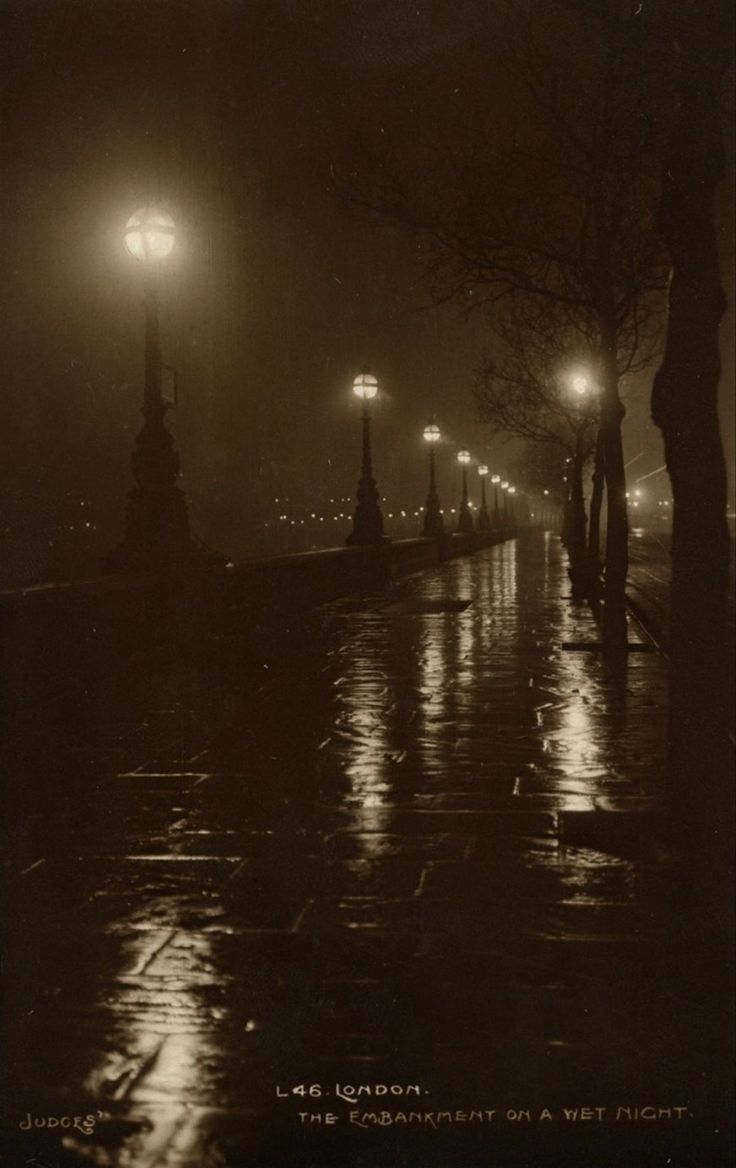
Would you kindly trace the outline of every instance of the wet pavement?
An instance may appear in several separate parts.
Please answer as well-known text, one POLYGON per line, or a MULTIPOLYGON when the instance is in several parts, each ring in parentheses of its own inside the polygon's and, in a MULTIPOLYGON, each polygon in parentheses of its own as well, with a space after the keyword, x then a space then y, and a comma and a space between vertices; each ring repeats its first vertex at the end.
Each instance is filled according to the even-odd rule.
MULTIPOLYGON (((536 533, 412 577, 388 597, 350 598, 240 646, 215 646, 208 662, 168 663, 143 677, 131 671, 102 697, 30 712, 11 740, 11 925, 5 950, 6 1094, 2 1163, 45 1166, 89 1164, 119 1168, 225 1168, 333 1164, 349 1168, 426 1168, 435 1165, 723 1165, 721 1089, 709 1055, 713 1030, 677 905, 668 895, 648 837, 662 791, 667 672, 659 653, 632 653, 624 670, 610 668, 591 647, 599 638, 588 610, 572 608, 558 539, 536 533), (607 848, 597 825, 614 817, 623 847, 607 848)), ((634 624, 629 639, 647 640, 634 624)))

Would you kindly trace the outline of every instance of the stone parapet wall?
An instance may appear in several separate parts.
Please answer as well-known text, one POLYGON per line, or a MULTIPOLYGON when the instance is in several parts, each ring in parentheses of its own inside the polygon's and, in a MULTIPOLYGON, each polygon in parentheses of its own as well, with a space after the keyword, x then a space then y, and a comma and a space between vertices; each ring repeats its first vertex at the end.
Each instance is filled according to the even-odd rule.
POLYGON ((12 684, 17 697, 22 697, 24 686, 42 674, 60 681, 72 676, 89 689, 118 662, 145 658, 158 651, 183 653, 251 632, 349 594, 386 592, 398 578, 439 565, 443 560, 469 554, 500 541, 503 536, 479 534, 445 536, 441 541, 419 538, 386 543, 382 548, 340 547, 250 561, 236 566, 176 571, 163 576, 105 576, 92 580, 39 586, 0 592, 0 631, 5 689, 12 684))

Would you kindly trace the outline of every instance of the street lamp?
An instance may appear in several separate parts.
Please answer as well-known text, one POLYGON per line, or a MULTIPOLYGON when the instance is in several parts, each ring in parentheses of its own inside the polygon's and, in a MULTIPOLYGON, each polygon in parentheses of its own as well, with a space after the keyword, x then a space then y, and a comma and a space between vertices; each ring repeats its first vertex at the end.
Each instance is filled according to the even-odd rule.
POLYGON ((422 532, 425 537, 432 538, 441 538, 444 533, 444 526, 436 487, 435 464, 435 446, 442 436, 437 424, 431 423, 424 428, 423 437, 428 446, 429 454, 429 487, 425 507, 425 511, 422 532))
POLYGON ((499 506, 499 485, 501 482, 501 476, 497 474, 493 474, 491 479, 494 489, 494 495, 493 516, 492 525, 494 529, 499 530, 502 525, 501 514, 499 506))
POLYGON ((507 493, 509 486, 508 480, 502 480, 500 485, 503 493, 503 501, 502 524, 503 527, 508 527, 509 521, 509 517, 508 498, 507 493))
POLYGON ((379 391, 376 376, 365 370, 353 380, 353 393, 363 402, 362 415, 362 471, 357 490, 358 503, 354 513, 353 528, 346 541, 348 545, 379 545, 385 541, 382 513, 379 504, 379 495, 373 475, 370 430, 370 403, 379 391))
POLYGON ((467 467, 471 460, 471 455, 469 451, 463 449, 457 453, 457 460, 462 469, 462 495, 457 528, 458 532, 466 534, 473 532, 473 521, 469 506, 467 479, 467 467))
POLYGON ((487 507, 486 490, 486 478, 489 472, 488 466, 484 464, 478 465, 478 472, 481 482, 481 504, 478 517, 478 530, 486 532, 490 530, 491 525, 487 507))
POLYGON ((510 525, 512 529, 515 529, 516 523, 516 518, 514 504, 514 498, 516 491, 515 486, 509 485, 507 490, 508 508, 508 516, 510 525))
POLYGON ((179 469, 179 457, 164 423, 166 411, 173 402, 164 400, 159 323, 159 265, 171 252, 175 243, 175 225, 170 215, 161 209, 147 206, 135 212, 127 222, 124 236, 126 249, 142 266, 144 301, 145 344, 144 383, 142 412, 143 422, 131 459, 135 484, 128 496, 124 541, 102 562, 106 570, 157 570, 174 561, 189 560, 220 560, 205 551, 191 539, 185 496, 176 485, 179 469))

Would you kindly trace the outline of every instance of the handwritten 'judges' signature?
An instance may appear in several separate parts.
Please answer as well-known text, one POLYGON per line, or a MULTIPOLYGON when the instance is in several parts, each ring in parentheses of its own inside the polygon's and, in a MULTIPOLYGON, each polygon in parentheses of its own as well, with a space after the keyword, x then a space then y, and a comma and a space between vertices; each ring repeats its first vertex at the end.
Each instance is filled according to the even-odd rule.
POLYGON ((24 1131, 29 1131, 33 1129, 55 1129, 76 1130, 85 1135, 93 1135, 96 1123, 105 1116, 101 1110, 94 1114, 67 1116, 37 1116, 30 1112, 26 1113, 25 1117, 19 1122, 19 1128, 24 1131))

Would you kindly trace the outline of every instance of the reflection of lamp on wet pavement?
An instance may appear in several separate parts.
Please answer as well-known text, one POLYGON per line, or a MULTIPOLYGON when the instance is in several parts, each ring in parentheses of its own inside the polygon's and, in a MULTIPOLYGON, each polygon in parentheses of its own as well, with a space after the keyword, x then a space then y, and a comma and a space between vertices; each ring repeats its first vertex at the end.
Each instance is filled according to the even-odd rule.
POLYGON ((499 505, 499 485, 501 481, 500 475, 494 474, 491 479, 494 489, 493 522, 493 528, 499 530, 502 525, 501 511, 499 505))
POLYGON ((469 505, 467 479, 467 467, 471 460, 471 456, 469 451, 463 449, 457 453, 457 460, 461 467, 462 473, 462 495, 457 530, 461 533, 472 533, 473 529, 473 523, 469 505))
POLYGON ((358 502, 354 513, 353 528, 347 540, 348 545, 380 545, 385 539, 382 514, 379 504, 379 495, 373 475, 370 428, 370 410, 369 403, 378 393, 378 383, 376 377, 365 370, 355 378, 353 384, 353 392, 363 402, 362 419, 362 470, 357 491, 358 502))
POLYGON ((164 422, 166 411, 175 401, 165 396, 160 346, 159 307, 160 263, 168 257, 175 243, 174 221, 167 212, 148 206, 136 211, 127 222, 125 233, 125 244, 128 251, 143 267, 145 338, 145 369, 142 413, 144 419, 131 460, 136 486, 129 492, 124 542, 104 560, 104 569, 115 571, 130 569, 154 570, 174 561, 217 558, 206 553, 190 536, 186 501, 176 482, 179 472, 179 458, 164 422))
POLYGON ((491 525, 487 507, 486 490, 486 478, 489 472, 488 466, 484 464, 478 465, 478 472, 481 482, 481 504, 478 517, 478 530, 483 531, 488 531, 491 525))
POLYGON ((422 532, 425 537, 438 538, 443 535, 444 527, 436 485, 435 462, 435 446, 441 437, 440 429, 434 422, 424 428, 423 437, 429 448, 429 486, 425 509, 425 513, 422 532))

